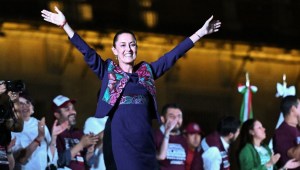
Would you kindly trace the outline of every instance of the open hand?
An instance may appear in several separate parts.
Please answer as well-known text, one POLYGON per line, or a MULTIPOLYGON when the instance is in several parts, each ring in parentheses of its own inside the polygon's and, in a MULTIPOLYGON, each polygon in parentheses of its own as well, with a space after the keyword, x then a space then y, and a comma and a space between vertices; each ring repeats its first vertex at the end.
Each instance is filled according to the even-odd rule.
POLYGON ((6 91, 6 87, 4 81, 0 81, 0 95, 6 91))
POLYGON ((213 16, 211 16, 204 24, 196 33, 199 37, 203 37, 205 35, 213 33, 219 31, 219 30, 221 26, 221 22, 218 20, 213 20, 213 16))
POLYGON ((168 119, 165 125, 165 132, 170 133, 173 128, 174 130, 174 126, 175 127, 177 123, 177 119, 170 119, 172 118, 168 119))
POLYGON ((94 145, 98 142, 99 138, 99 137, 98 135, 90 134, 86 134, 88 135, 83 135, 81 138, 80 142, 84 148, 88 147, 89 146, 94 145))
POLYGON ((280 157, 280 155, 278 152, 277 154, 273 154, 271 157, 270 161, 273 165, 277 163, 280 157))
POLYGON ((284 166, 284 168, 289 169, 294 169, 300 166, 300 162, 295 159, 290 159, 289 162, 288 160, 284 166))
POLYGON ((55 11, 58 13, 54 13, 47 10, 43 10, 41 11, 42 15, 41 15, 44 19, 46 21, 57 25, 60 26, 64 25, 66 23, 66 19, 63 13, 55 6, 55 11))
POLYGON ((53 125, 52 128, 52 136, 56 136, 58 135, 67 129, 69 125, 69 122, 67 121, 63 122, 62 124, 58 125, 58 120, 55 120, 53 125))
POLYGON ((8 95, 11 101, 15 103, 19 101, 19 92, 16 92, 8 91, 8 95))

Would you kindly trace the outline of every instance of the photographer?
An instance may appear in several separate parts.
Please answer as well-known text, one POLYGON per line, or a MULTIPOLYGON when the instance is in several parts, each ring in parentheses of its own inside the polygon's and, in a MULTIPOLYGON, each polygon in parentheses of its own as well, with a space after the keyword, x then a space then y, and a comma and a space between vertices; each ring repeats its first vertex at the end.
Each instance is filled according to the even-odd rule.
POLYGON ((56 144, 56 136, 67 128, 67 122, 64 124, 58 125, 55 123, 53 124, 51 136, 48 128, 45 124, 45 117, 39 120, 32 116, 34 112, 34 104, 32 99, 27 92, 21 92, 19 98, 19 110, 22 117, 24 121, 24 128, 22 132, 16 133, 12 133, 12 136, 16 138, 16 143, 13 147, 12 150, 15 157, 16 163, 15 169, 30 170, 36 169, 43 170, 49 165, 55 166, 57 161, 56 144))
POLYGON ((11 149, 15 142, 15 139, 11 140, 11 132, 18 132, 22 131, 23 127, 23 121, 18 111, 19 105, 19 92, 23 90, 24 90, 25 87, 22 81, 0 81, 0 91, 1 99, 3 99, 0 105, 0 169, 3 170, 13 169, 15 163, 13 155, 11 153, 11 149))

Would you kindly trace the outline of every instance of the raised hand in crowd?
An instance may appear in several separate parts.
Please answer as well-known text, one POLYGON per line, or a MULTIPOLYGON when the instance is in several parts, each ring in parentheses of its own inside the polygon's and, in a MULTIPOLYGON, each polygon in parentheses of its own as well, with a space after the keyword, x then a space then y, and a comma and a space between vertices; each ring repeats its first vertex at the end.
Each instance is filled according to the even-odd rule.
POLYGON ((4 93, 6 91, 6 87, 4 81, 0 81, 0 95, 4 93))
POLYGON ((56 144, 57 136, 67 129, 69 127, 69 123, 68 121, 64 121, 64 122, 58 125, 58 120, 55 120, 52 127, 51 139, 50 146, 51 151, 52 155, 53 156, 54 156, 56 148, 56 144))
POLYGON ((45 136, 45 117, 43 117, 38 123, 38 135, 36 139, 40 142, 44 140, 45 136))
POLYGON ((69 125, 69 122, 67 121, 63 122, 63 123, 58 125, 58 120, 55 120, 53 125, 52 128, 52 137, 55 136, 59 135, 61 133, 67 129, 69 125))
POLYGON ((165 134, 163 135, 169 135, 172 130, 173 128, 174 130, 174 126, 175 127, 177 123, 177 119, 175 118, 173 119, 168 119, 165 125, 165 134))
POLYGON ((276 153, 278 154, 272 154, 271 158, 270 159, 267 163, 267 167, 270 167, 268 165, 272 166, 277 163, 280 157, 280 154, 276 153))

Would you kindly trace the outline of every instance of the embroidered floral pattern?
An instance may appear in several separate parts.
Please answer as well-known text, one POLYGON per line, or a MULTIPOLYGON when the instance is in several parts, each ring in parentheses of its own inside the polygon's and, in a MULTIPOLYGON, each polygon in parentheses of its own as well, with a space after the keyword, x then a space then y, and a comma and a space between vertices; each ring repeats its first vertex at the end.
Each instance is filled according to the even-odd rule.
POLYGON ((147 64, 142 64, 142 65, 136 72, 138 75, 139 79, 139 83, 143 85, 151 94, 151 95, 155 96, 156 92, 156 88, 154 82, 152 71, 149 65, 147 64))
POLYGON ((104 93, 103 100, 109 104, 112 105, 114 105, 119 97, 121 93, 129 79, 129 76, 117 66, 117 64, 112 61, 111 62, 108 67, 108 85, 104 93))
MULTIPOLYGON (((122 69, 117 66, 117 64, 112 61, 111 61, 108 67, 108 85, 106 89, 105 90, 102 100, 113 106, 116 102, 128 81, 129 77, 122 69)), ((144 62, 141 66, 136 72, 138 75, 139 79, 139 83, 143 85, 149 92, 153 97, 155 96, 156 92, 152 71, 149 65, 145 63, 144 62)), ((139 97, 130 99, 126 96, 121 98, 121 102, 125 102, 121 104, 129 104, 129 102, 132 102, 138 104, 143 101, 139 97)))
POLYGON ((148 98, 147 98, 143 95, 136 95, 134 96, 122 96, 120 102, 120 104, 147 104, 148 102, 148 98))

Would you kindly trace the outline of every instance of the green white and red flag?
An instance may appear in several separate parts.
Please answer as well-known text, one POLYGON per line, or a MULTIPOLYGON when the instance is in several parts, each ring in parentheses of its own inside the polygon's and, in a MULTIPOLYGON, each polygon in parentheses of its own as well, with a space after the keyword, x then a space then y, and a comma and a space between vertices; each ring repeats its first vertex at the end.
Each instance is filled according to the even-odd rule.
POLYGON ((240 116, 240 120, 241 122, 245 122, 247 120, 251 118, 253 118, 252 100, 252 93, 256 93, 258 89, 256 86, 250 85, 250 80, 249 82, 248 74, 246 74, 246 83, 245 85, 241 84, 238 85, 238 92, 242 94, 243 94, 243 100, 241 105, 240 116))

